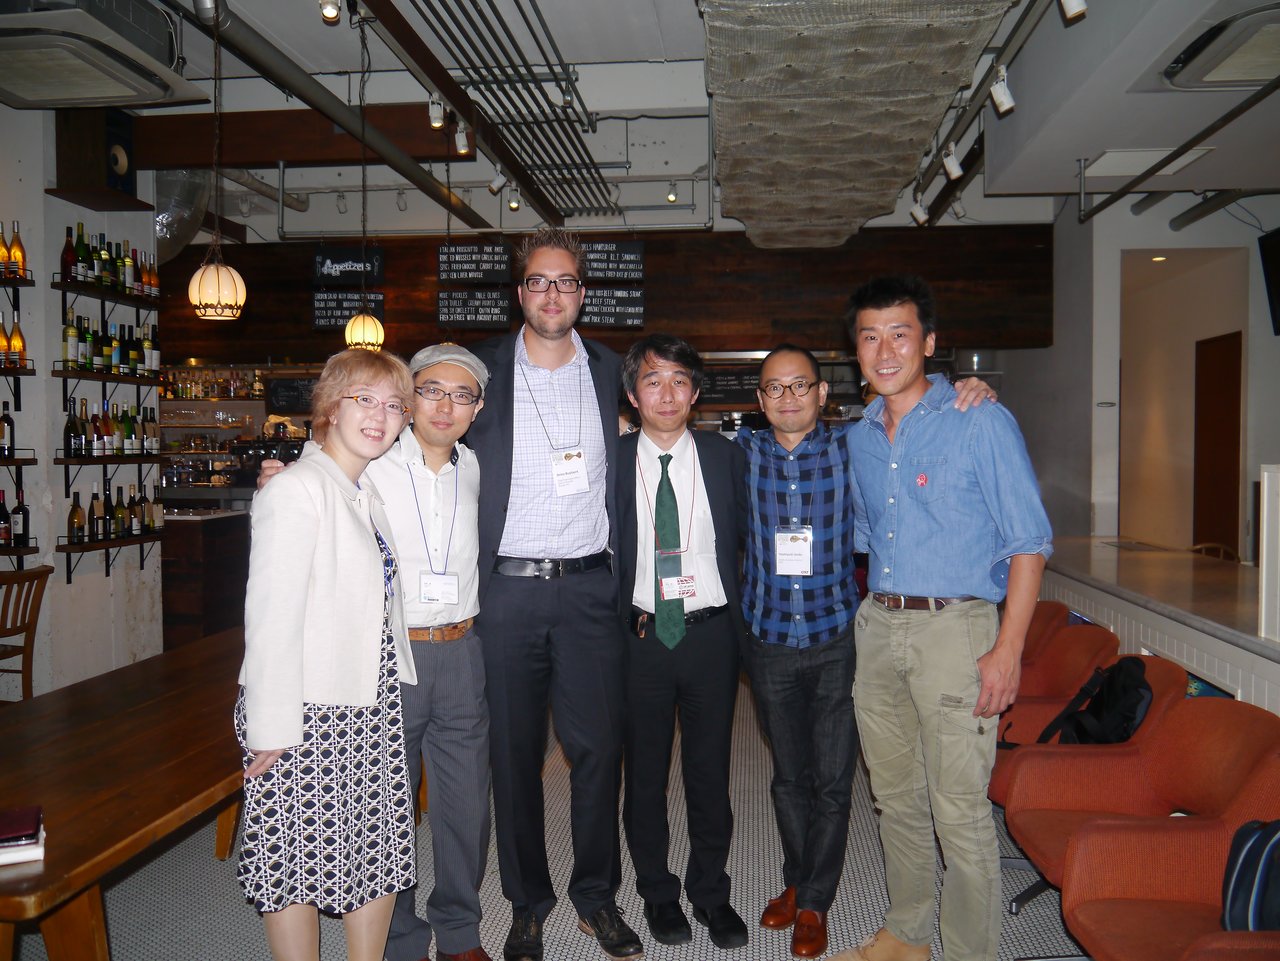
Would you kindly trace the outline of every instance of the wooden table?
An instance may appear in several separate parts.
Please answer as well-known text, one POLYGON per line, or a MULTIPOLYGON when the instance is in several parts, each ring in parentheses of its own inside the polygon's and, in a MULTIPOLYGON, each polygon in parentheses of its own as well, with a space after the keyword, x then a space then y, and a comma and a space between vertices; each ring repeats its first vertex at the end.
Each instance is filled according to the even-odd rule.
POLYGON ((0 806, 43 805, 47 837, 45 861, 0 868, 0 961, 13 958, 14 922, 38 919, 50 961, 109 961, 100 879, 205 811, 226 803, 217 820, 217 855, 225 860, 232 848, 242 783, 242 762, 233 729, 233 712, 244 633, 237 628, 40 696, 0 708, 0 806))

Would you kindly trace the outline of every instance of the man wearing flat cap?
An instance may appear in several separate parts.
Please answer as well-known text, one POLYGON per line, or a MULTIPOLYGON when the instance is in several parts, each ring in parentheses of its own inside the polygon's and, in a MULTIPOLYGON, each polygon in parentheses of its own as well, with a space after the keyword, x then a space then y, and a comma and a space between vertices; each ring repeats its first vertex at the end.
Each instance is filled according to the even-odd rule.
MULTIPOLYGON (((397 895, 385 956, 388 961, 427 961, 433 936, 439 961, 490 961, 478 937, 481 908, 478 892, 484 876, 490 835, 489 794, 489 717, 485 695, 485 670, 474 620, 479 610, 477 565, 479 468, 473 451, 459 442, 481 408, 489 371, 474 354, 456 344, 443 343, 419 350, 409 362, 415 389, 411 422, 386 454, 370 463, 365 473, 381 494, 397 547, 405 613, 419 685, 401 685, 406 753, 411 787, 416 797, 426 763, 429 798, 426 812, 432 834, 434 881, 424 920, 415 913, 415 887, 397 895)), ((263 464, 260 486, 284 465, 269 460, 263 464)))

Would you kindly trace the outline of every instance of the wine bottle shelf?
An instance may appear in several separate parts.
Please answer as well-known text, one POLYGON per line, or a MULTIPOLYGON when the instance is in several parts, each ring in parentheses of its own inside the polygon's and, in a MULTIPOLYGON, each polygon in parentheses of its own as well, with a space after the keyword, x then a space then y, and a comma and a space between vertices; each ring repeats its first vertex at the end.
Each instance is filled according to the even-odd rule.
POLYGON ((34 466, 38 464, 38 459, 34 456, 28 457, 0 458, 0 468, 13 467, 21 467, 34 466))
POLYGON ((110 550, 115 548, 149 544, 159 542, 163 537, 163 532, 147 534, 108 538, 104 540, 69 543, 64 535, 60 536, 54 552, 65 554, 81 554, 96 551, 110 550))
MULTIPOLYGON (((40 553, 41 549, 37 544, 32 543, 28 546, 24 547, 6 547, 0 546, 0 557, 21 557, 34 555, 40 553)), ((32 542, 36 539, 32 538, 32 542)))
POLYGON ((5 288, 34 287, 35 283, 30 270, 24 270, 23 277, 0 276, 0 288, 5 288))
POLYGON ((81 466, 110 465, 157 465, 162 462, 160 457, 152 455, 142 456, 130 456, 106 455, 105 456, 73 457, 55 456, 54 465, 81 466))
POLYGON ((68 362, 58 360, 51 371, 51 376, 61 379, 127 384, 145 387, 157 387, 161 384, 158 377, 147 377, 124 374, 106 373, 96 371, 62 367, 57 366, 68 362))
MULTIPOLYGON (((113 291, 94 284, 71 280, 54 279, 50 288, 70 294, 148 310, 158 309, 160 298, 138 295, 117 291, 113 291)), ((55 273, 55 278, 61 277, 55 273)))

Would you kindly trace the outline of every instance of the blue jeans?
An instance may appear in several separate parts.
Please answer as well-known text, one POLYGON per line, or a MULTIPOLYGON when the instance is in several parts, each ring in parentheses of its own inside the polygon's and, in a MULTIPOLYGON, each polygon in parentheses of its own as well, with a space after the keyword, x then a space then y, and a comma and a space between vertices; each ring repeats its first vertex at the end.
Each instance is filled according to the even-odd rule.
POLYGON ((784 885, 796 888, 797 907, 826 912, 834 899, 844 861, 850 812, 852 779, 858 744, 852 694, 855 660, 852 623, 840 634, 823 644, 801 650, 767 643, 749 635, 746 643, 746 662, 761 723, 771 748, 774 767, 771 790, 784 856, 784 885))

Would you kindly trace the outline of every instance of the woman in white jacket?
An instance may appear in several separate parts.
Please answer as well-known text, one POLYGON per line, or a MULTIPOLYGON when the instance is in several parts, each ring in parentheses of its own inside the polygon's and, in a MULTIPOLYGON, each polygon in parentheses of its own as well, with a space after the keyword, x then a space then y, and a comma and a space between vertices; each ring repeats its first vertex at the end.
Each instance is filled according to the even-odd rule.
POLYGON ((330 358, 312 394, 312 416, 324 448, 309 443, 297 463, 256 496, 252 514, 252 537, 245 619, 246 651, 234 723, 245 755, 245 830, 238 876, 247 896, 263 914, 268 943, 276 961, 315 961, 319 958, 318 909, 343 915, 349 959, 381 960, 396 892, 415 884, 413 811, 407 778, 399 684, 417 682, 404 624, 394 549, 377 490, 360 478, 370 460, 386 452, 401 431, 413 394, 407 365, 390 354, 351 349, 330 358))

